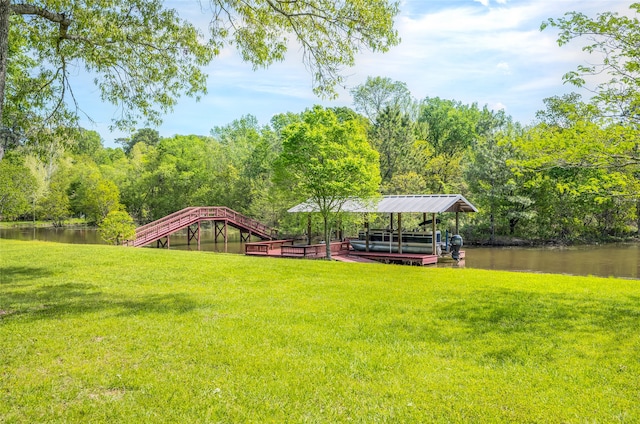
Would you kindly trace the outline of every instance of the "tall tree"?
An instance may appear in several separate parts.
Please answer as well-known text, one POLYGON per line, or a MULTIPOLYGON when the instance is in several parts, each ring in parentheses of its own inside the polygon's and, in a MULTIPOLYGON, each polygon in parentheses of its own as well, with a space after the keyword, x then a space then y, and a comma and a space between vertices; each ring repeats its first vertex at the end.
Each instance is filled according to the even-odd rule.
POLYGON ((383 184, 390 182, 396 173, 408 171, 408 163, 411 151, 414 141, 414 125, 408 115, 401 113, 399 108, 387 106, 378 114, 369 132, 370 139, 380 155, 380 169, 383 184))
POLYGON ((306 200, 319 212, 323 219, 327 258, 331 259, 330 238, 331 217, 340 212, 347 199, 355 196, 370 197, 376 194, 380 184, 379 159, 377 152, 371 147, 367 139, 365 128, 356 120, 340 122, 334 112, 317 106, 303 113, 302 122, 292 124, 283 131, 283 150, 277 165, 276 176, 278 182, 284 189, 293 193, 298 200, 306 200))
POLYGON ((23 86, 33 81, 34 74, 44 84, 36 85, 45 96, 40 103, 43 117, 76 117, 81 107, 76 104, 72 89, 72 72, 80 66, 93 75, 102 100, 119 106, 121 114, 114 121, 114 126, 131 129, 141 118, 156 125, 164 112, 172 109, 180 95, 198 96, 206 92, 206 76, 201 69, 228 45, 233 45, 254 68, 263 67, 284 59, 290 41, 294 40, 301 48, 303 60, 312 73, 314 89, 317 93, 330 96, 335 95, 335 86, 343 81, 342 66, 353 66, 356 54, 364 49, 384 52, 400 41, 393 27, 393 19, 398 11, 398 4, 389 0, 350 1, 322 0, 296 1, 252 0, 208 0, 212 15, 208 40, 192 23, 181 18, 176 10, 169 8, 163 0, 62 0, 53 2, 42 0, 18 3, 7 0, 0 0, 0 122, 7 126, 2 107, 17 100, 4 95, 21 90, 6 90, 5 81, 23 86), (35 60, 19 69, 26 78, 7 80, 9 53, 18 46, 17 56, 35 60))
POLYGON ((160 136, 158 131, 154 129, 150 128, 143 128, 138 130, 129 138, 123 138, 116 140, 117 143, 122 144, 125 154, 129 155, 132 149, 136 144, 140 143, 144 143, 148 146, 156 146, 160 141, 160 136))
POLYGON ((31 203, 29 198, 29 194, 34 192, 37 182, 27 168, 20 164, 14 164, 7 160, 0 162, 0 218, 5 219, 13 219, 25 213, 30 209, 31 203))
MULTIPOLYGON (((602 13, 593 18, 578 12, 567 13, 563 18, 548 20, 542 23, 541 29, 552 27, 559 29, 558 44, 562 46, 576 39, 586 43, 582 50, 600 57, 588 65, 579 65, 575 71, 571 71, 564 75, 564 80, 580 87, 586 87, 594 93, 592 102, 599 108, 601 117, 608 118, 618 124, 622 124, 626 129, 625 134, 619 133, 614 144, 617 148, 615 152, 609 151, 609 156, 618 167, 622 166, 630 170, 636 180, 640 180, 640 139, 637 135, 640 128, 640 48, 640 20, 636 17, 640 10, 640 3, 632 3, 629 8, 636 16, 624 16, 611 12, 602 13)), ((640 236, 640 197, 636 197, 636 226, 640 236)), ((607 161, 605 167, 612 163, 607 161)))
POLYGON ((502 133, 491 134, 478 140, 472 147, 465 168, 465 177, 473 194, 481 209, 480 216, 488 218, 490 243, 494 244, 496 240, 496 234, 501 226, 508 226, 508 234, 513 236, 519 223, 535 216, 534 202, 523 183, 524 178, 512 169, 511 162, 518 159, 522 153, 510 142, 520 134, 521 129, 515 125, 502 133))
POLYGON ((413 102, 410 92, 404 82, 394 81, 387 77, 383 77, 368 77, 365 83, 358 86, 351 90, 354 105, 356 110, 362 113, 372 121, 374 121, 379 113, 386 107, 397 108, 402 112, 406 114, 411 114, 413 102))

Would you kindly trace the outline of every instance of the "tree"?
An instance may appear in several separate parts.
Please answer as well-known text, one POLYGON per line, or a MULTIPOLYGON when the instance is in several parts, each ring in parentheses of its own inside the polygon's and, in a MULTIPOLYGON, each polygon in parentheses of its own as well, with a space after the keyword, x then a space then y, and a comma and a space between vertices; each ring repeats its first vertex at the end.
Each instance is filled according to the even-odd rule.
POLYGON ((26 167, 21 165, 12 163, 7 160, 0 162, 0 219, 13 219, 25 213, 30 209, 31 203, 28 196, 34 191, 37 184, 35 179, 26 167))
POLYGON ((515 235, 516 226, 522 221, 533 218, 536 214, 534 209, 535 203, 528 192, 523 177, 513 170, 510 163, 519 158, 522 153, 510 142, 519 135, 522 130, 517 126, 513 126, 505 132, 491 135, 482 138, 472 146, 465 169, 465 178, 480 207, 480 216, 488 215, 489 225, 490 243, 494 244, 501 223, 507 222, 509 235, 515 235))
POLYGON ((151 128, 143 128, 138 130, 129 138, 124 138, 116 140, 117 143, 122 144, 125 154, 129 155, 132 149, 136 144, 140 143, 144 143, 148 146, 156 146, 160 141, 160 136, 158 131, 151 128))
MULTIPOLYGON (((342 83, 342 66, 353 66, 356 54, 364 49, 384 52, 400 41, 393 27, 393 19, 398 11, 398 4, 389 0, 353 1, 346 2, 331 0, 289 1, 259 0, 210 0, 211 19, 209 37, 205 38, 195 26, 183 19, 162 0, 114 0, 107 2, 96 0, 63 0, 52 2, 37 0, 27 3, 14 3, 10 0, 0 0, 0 122, 9 127, 3 115, 3 107, 26 97, 4 96, 24 91, 19 88, 28 86, 41 87, 37 105, 41 107, 40 116, 46 119, 75 119, 79 111, 72 90, 72 72, 79 66, 95 76, 94 80, 102 100, 119 106, 122 114, 114 120, 114 127, 131 129, 141 118, 153 124, 159 124, 162 114, 172 109, 180 95, 198 96, 206 92, 206 76, 201 69, 228 45, 236 47, 244 60, 259 68, 283 60, 291 39, 295 40, 301 48, 303 60, 312 73, 314 90, 319 94, 335 96, 335 85, 342 83), (9 78, 8 55, 21 58, 23 66, 10 70, 23 78, 9 78)), ((9 108, 17 113, 19 108, 9 108)))
MULTIPOLYGON (((78 63, 93 75, 102 100, 121 106, 121 116, 115 119, 114 125, 124 128, 134 124, 141 116, 153 122, 159 122, 161 113, 170 110, 180 94, 194 95, 205 91, 206 79, 200 68, 211 60, 212 54, 210 47, 200 39, 200 34, 194 26, 179 18, 176 11, 165 8, 160 0, 116 0, 107 4, 94 0, 47 2, 14 3, 9 0, 2 0, 0 10, 0 58, 5 60, 10 47, 17 42, 21 47, 18 54, 33 58, 36 65, 28 64, 16 71, 26 76, 6 80, 16 85, 29 84, 43 97, 30 101, 27 97, 25 113, 34 113, 35 108, 43 121, 36 121, 36 126, 45 126, 50 122, 57 126, 65 122, 73 124, 80 110, 75 101, 71 76, 78 63), (42 83, 33 85, 34 79, 42 83)), ((0 59, 0 104, 9 105, 17 99, 4 94, 21 93, 20 86, 5 90, 3 84, 7 69, 0 59)), ((0 117, 5 124, 3 109, 0 107, 0 117)), ((21 128, 25 133, 29 128, 21 128)))
POLYGON ((536 185, 547 184, 543 177, 551 179, 553 183, 544 190, 557 194, 549 203, 559 205, 549 213, 559 219, 562 224, 559 234, 576 236, 585 235, 586 228, 595 228, 599 237, 623 233, 624 222, 634 215, 633 209, 637 209, 637 197, 640 192, 640 181, 637 167, 629 165, 623 152, 634 151, 637 136, 629 126, 602 120, 597 109, 580 101, 580 97, 575 95, 544 99, 547 109, 538 113, 539 123, 528 129, 524 135, 513 140, 518 149, 524 153, 522 157, 511 164, 521 172, 536 173, 536 185))
POLYGON ((78 165, 81 166, 76 179, 70 186, 70 202, 72 210, 77 214, 85 215, 87 220, 92 223, 100 223, 111 211, 121 209, 122 206, 119 200, 119 192, 118 188, 114 182, 105 178, 95 164, 89 163, 78 165))
POLYGON ((103 143, 99 133, 95 131, 80 128, 71 146, 71 152, 77 155, 86 155, 95 160, 98 158, 103 149, 103 143))
POLYGON ((120 210, 116 210, 109 212, 102 222, 99 223, 99 231, 101 238, 109 243, 117 245, 121 243, 122 241, 134 238, 135 234, 135 226, 132 218, 128 213, 120 210))
MULTIPOLYGON (((542 23, 541 30, 551 27, 560 29, 557 41, 559 45, 563 46, 576 39, 586 39, 586 44, 581 50, 603 57, 600 63, 578 66, 577 70, 566 73, 563 77, 565 81, 580 87, 589 87, 589 76, 598 76, 597 81, 602 81, 602 75, 609 75, 609 79, 596 84, 591 90, 594 94, 594 102, 600 106, 603 114, 637 125, 640 124, 640 52, 637 47, 640 42, 640 22, 637 17, 620 16, 616 13, 605 12, 592 19, 580 12, 569 12, 564 18, 550 19, 542 23)), ((629 6, 636 13, 640 13, 640 3, 634 3, 629 6)), ((640 157, 635 158, 640 162, 640 157)))
POLYGON ((331 260, 330 239, 331 217, 339 213, 347 200, 352 197, 370 197, 376 194, 380 183, 379 162, 378 154, 370 145, 367 139, 365 128, 355 120, 340 122, 334 112, 316 106, 302 114, 302 122, 290 124, 283 132, 283 150, 277 164, 276 175, 277 181, 283 189, 293 193, 298 200, 306 200, 319 212, 323 219, 327 258, 331 260))
MULTIPOLYGON (((591 102, 600 109, 600 116, 624 127, 626 131, 619 131, 614 143, 610 143, 615 149, 608 151, 609 157, 618 167, 622 166, 630 170, 636 180, 640 180, 640 139, 636 136, 640 125, 640 51, 638 47, 640 40, 640 20, 636 17, 621 16, 616 13, 605 12, 592 19, 579 12, 569 12, 564 18, 552 19, 542 23, 541 29, 552 27, 559 29, 558 44, 562 46, 576 39, 586 39, 587 44, 582 49, 588 53, 599 55, 603 58, 594 64, 578 66, 576 70, 566 73, 562 79, 579 87, 590 87, 589 77, 596 76, 596 86, 589 89, 595 94, 591 102), (603 81, 603 76, 608 74, 609 78, 603 81)), ((636 197, 636 226, 640 235, 640 197, 636 197)), ((629 6, 636 14, 640 11, 640 3, 634 3, 629 6)), ((611 161, 605 161, 605 168, 610 167, 611 161)))
POLYGON ((412 110, 413 102, 410 92, 405 83, 398 81, 393 81, 389 78, 377 77, 368 77, 365 83, 353 88, 350 93, 353 97, 353 101, 356 111, 361 112, 373 122, 380 112, 387 107, 399 109, 403 114, 411 114, 412 110))
POLYGON ((423 100, 420 115, 418 120, 428 125, 427 141, 432 145, 436 156, 443 155, 451 158, 465 151, 477 137, 476 128, 479 118, 479 112, 476 104, 469 106, 453 100, 447 100, 436 97, 432 98, 427 97, 423 100))
POLYGON ((389 183, 396 173, 409 171, 407 163, 410 159, 411 155, 411 151, 414 141, 414 126, 408 115, 401 113, 399 107, 394 107, 386 106, 377 116, 369 132, 369 138, 380 155, 380 170, 383 183, 389 183))
POLYGON ((55 178, 49 185, 48 190, 41 202, 39 203, 40 213, 42 217, 51 221, 55 227, 60 227, 63 225, 63 221, 70 216, 70 201, 67 192, 67 186, 61 178, 55 178))

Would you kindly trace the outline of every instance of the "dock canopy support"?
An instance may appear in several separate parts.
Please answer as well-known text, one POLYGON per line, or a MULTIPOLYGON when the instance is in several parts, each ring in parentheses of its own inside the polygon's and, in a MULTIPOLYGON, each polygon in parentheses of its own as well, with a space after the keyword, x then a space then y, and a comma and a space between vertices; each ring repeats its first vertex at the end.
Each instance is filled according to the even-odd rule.
POLYGON ((401 254, 402 254, 402 222, 401 217, 402 219, 402 214, 400 213, 398 213, 398 253, 401 254))
POLYGON ((432 213, 432 253, 433 255, 437 255, 437 251, 436 232, 436 213, 432 213))

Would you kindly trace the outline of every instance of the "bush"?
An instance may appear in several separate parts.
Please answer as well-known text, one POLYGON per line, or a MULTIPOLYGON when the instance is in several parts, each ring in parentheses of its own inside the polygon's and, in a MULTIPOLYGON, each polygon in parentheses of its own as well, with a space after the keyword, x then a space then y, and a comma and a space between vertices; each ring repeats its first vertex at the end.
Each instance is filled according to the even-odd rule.
POLYGON ((132 218, 127 212, 116 210, 118 211, 111 211, 99 225, 99 232, 102 239, 108 242, 108 243, 118 245, 124 240, 132 239, 135 235, 135 226, 132 218))

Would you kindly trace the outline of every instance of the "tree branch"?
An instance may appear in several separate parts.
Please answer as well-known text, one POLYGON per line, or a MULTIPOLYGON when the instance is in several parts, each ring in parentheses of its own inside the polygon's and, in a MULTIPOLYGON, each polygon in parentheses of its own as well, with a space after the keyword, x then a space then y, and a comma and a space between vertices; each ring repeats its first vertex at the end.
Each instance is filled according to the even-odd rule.
POLYGON ((12 14, 23 15, 34 15, 42 17, 52 22, 61 24, 61 32, 70 26, 72 21, 64 13, 60 13, 52 12, 44 8, 32 5, 26 4, 13 4, 9 7, 12 14))

